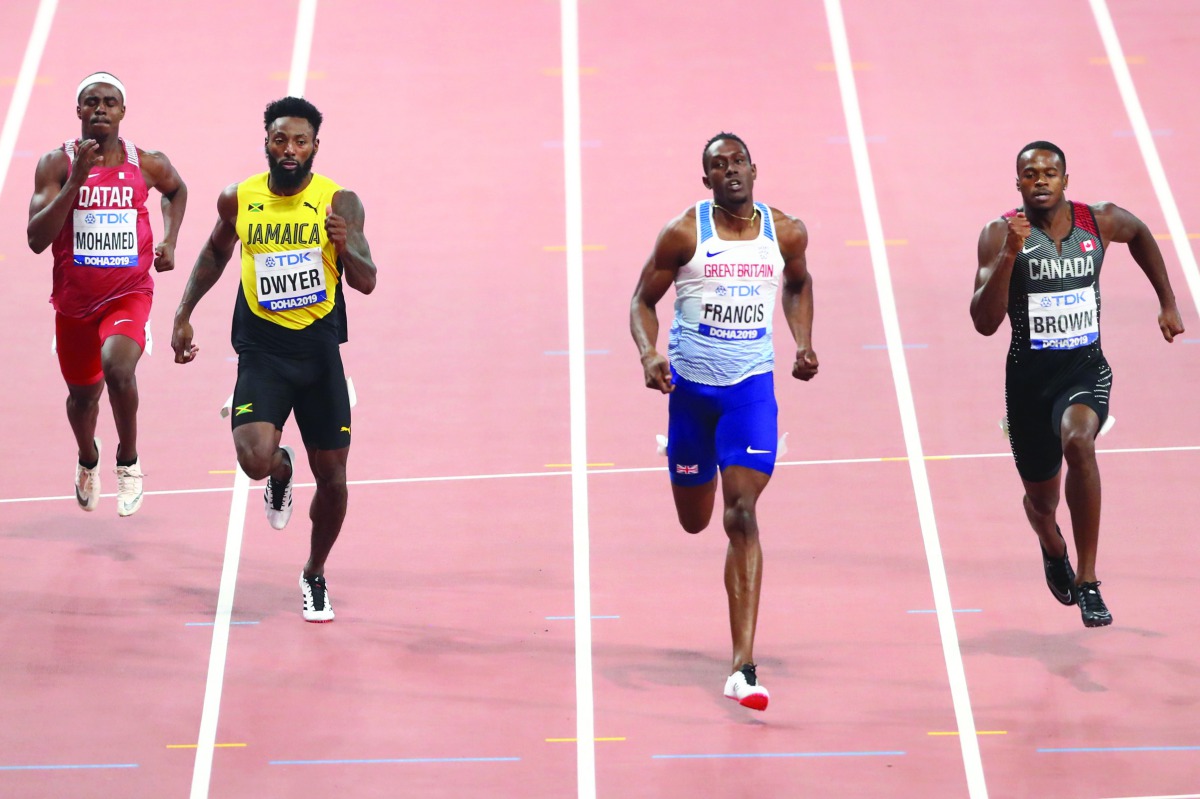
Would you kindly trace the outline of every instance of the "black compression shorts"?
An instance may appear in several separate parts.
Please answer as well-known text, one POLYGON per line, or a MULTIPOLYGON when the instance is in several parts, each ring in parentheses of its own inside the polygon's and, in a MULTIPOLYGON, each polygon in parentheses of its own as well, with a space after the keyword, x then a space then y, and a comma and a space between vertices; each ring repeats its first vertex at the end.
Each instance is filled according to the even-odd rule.
POLYGON ((1042 382, 1011 369, 1006 380, 1006 407, 1010 443, 1019 475, 1028 482, 1040 482, 1054 477, 1060 471, 1063 453, 1060 432, 1062 417, 1070 405, 1083 404, 1095 410, 1101 427, 1107 418, 1112 380, 1111 369, 1103 355, 1098 355, 1081 368, 1051 381, 1042 382))
POLYGON ((252 422, 271 422, 281 431, 289 415, 293 412, 306 447, 319 450, 336 450, 350 446, 351 413, 348 393, 340 352, 335 348, 321 353, 294 358, 258 351, 245 351, 239 355, 237 384, 234 391, 231 418, 233 428, 252 422))

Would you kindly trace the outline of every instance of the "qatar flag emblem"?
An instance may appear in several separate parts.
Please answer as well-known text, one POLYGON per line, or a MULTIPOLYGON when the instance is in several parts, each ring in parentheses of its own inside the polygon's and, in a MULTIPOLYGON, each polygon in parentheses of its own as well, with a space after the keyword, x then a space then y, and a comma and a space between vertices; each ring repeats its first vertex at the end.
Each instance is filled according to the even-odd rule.
POLYGON ((1081 250, 1084 252, 1090 252, 1094 250, 1095 246, 1094 240, 1088 239, 1083 241, 1081 245, 1081 250))

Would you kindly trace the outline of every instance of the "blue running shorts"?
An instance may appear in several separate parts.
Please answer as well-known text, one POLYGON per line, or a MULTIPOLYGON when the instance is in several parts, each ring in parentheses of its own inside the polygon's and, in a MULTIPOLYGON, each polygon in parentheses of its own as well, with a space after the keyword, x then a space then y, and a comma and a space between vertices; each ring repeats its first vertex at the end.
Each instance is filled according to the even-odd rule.
POLYGON ((770 475, 774 470, 778 433, 778 408, 774 392, 773 372, 751 376, 731 386, 711 386, 684 380, 672 369, 675 390, 669 394, 669 414, 667 455, 671 481, 674 485, 687 486, 703 485, 714 478, 718 468, 722 470, 730 466, 742 466, 770 475))

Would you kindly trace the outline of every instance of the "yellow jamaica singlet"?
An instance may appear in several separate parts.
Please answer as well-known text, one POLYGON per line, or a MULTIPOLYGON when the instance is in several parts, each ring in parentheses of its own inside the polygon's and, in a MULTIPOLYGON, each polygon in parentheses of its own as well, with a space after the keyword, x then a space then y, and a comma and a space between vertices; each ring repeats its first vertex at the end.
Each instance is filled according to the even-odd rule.
POLYGON ((237 189, 238 208, 236 230, 241 243, 241 299, 255 316, 290 330, 302 330, 327 317, 335 309, 340 278, 336 249, 327 237, 324 225, 326 210, 340 186, 322 175, 313 174, 308 186, 296 195, 282 196, 272 193, 268 186, 269 171, 239 182, 237 189))

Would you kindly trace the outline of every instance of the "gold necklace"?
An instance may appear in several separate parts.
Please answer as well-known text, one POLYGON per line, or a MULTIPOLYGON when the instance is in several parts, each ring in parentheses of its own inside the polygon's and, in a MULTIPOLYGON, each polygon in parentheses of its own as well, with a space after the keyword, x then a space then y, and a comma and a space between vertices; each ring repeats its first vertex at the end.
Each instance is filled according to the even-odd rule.
POLYGON ((734 214, 727 209, 714 202, 714 207, 720 209, 733 218, 748 222, 753 222, 758 214, 759 212, 756 206, 749 217, 745 217, 734 214))

